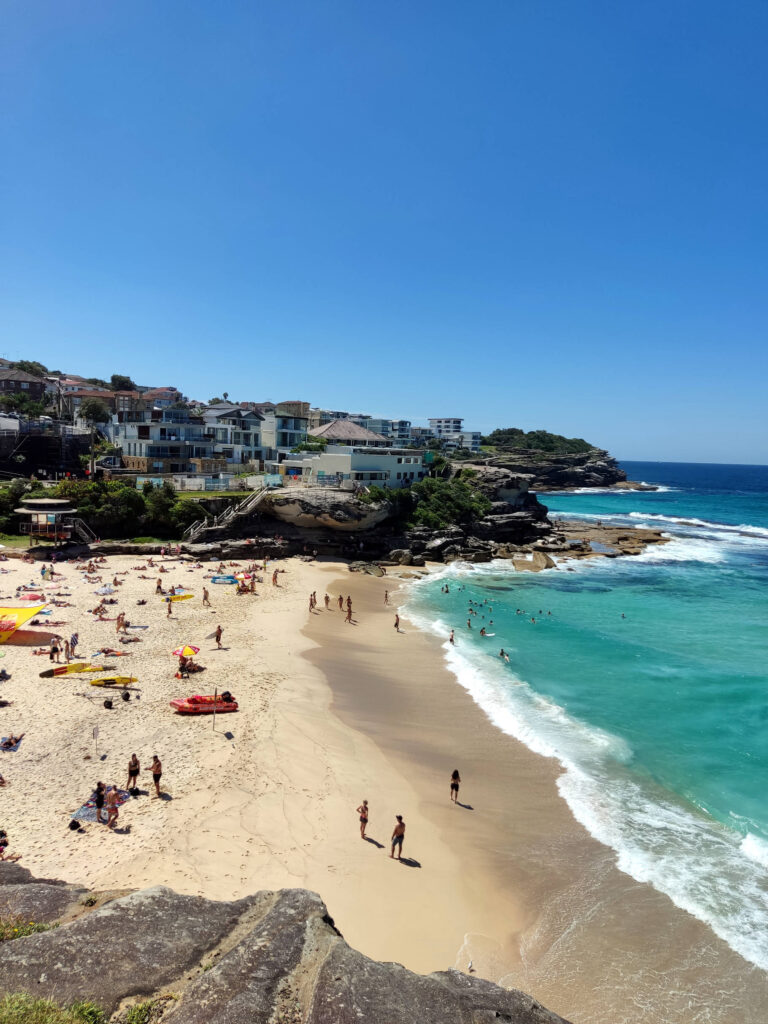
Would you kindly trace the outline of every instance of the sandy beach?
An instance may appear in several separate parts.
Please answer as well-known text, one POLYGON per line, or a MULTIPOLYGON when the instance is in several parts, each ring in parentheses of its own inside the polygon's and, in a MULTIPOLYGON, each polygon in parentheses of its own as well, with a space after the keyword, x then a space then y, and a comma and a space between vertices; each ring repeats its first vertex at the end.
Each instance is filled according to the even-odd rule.
MULTIPOLYGON (((1 665, 12 677, 0 685, 2 735, 25 733, 18 751, 0 754, 2 825, 30 871, 105 890, 160 884, 221 899, 289 885, 319 891, 346 940, 372 958, 396 960, 419 972, 455 967, 524 990, 573 1021, 759 1021, 768 999, 766 976, 741 959, 707 929, 654 890, 617 870, 613 853, 588 837, 556 792, 558 765, 537 756, 493 726, 444 666, 441 643, 402 620, 400 633, 393 628, 400 580, 352 575, 341 564, 292 561, 270 563, 253 595, 236 596, 234 586, 206 583, 215 564, 198 567, 172 557, 164 561, 163 585, 188 587, 194 598, 174 604, 171 619, 155 589, 158 574, 136 556, 111 556, 97 570, 103 581, 120 580, 108 616, 124 610, 141 642, 121 645, 113 621, 100 622, 86 612, 100 600, 80 569, 67 562, 55 592, 72 606, 53 609, 62 636, 79 632, 82 661, 105 645, 131 652, 102 662, 138 679, 129 701, 103 708, 104 690, 89 686, 88 674, 40 679, 50 660, 23 647, 5 645, 1 665), (89 796, 97 780, 125 786, 128 759, 135 750, 141 762, 140 795, 121 806, 117 830, 86 822, 81 832, 69 831, 70 816, 89 796), (168 706, 171 698, 214 691, 231 690, 241 709, 229 716, 179 716, 168 706), (184 642, 198 646, 205 671, 180 681, 172 650, 184 642), (396 813, 407 822, 402 863, 388 857, 396 813), (154 798, 149 763, 156 752, 163 761, 162 798, 154 798), (361 840, 356 809, 364 797, 370 802, 369 842, 361 840), (458 806, 449 800, 449 776, 454 767, 463 775, 458 806), (353 622, 347 624, 337 595, 353 597, 353 622), (209 637, 219 623, 224 628, 221 651, 209 637), (212 608, 202 606, 202 586, 209 588, 212 608), (319 607, 310 613, 308 598, 316 590, 319 607)), ((8 599, 19 585, 40 582, 39 565, 8 560, 0 591, 8 599)))

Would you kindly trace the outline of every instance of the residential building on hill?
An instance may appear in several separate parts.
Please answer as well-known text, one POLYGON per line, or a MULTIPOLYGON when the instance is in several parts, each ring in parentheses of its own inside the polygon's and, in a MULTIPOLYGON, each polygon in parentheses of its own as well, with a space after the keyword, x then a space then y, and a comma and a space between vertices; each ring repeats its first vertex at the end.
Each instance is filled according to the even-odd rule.
POLYGON ((43 379, 35 376, 24 371, 6 368, 2 368, 0 372, 0 395, 6 395, 15 394, 26 397, 33 401, 42 401, 45 393, 45 383, 43 379))
POLYGON ((205 435, 212 440, 215 457, 225 458, 230 468, 240 467, 252 463, 259 463, 263 457, 261 438, 262 415, 249 409, 230 403, 218 403, 202 409, 205 435))
POLYGON ((478 431, 465 431, 443 435, 441 439, 444 447, 447 451, 451 451, 461 448, 476 452, 480 452, 482 433, 478 431))
POLYGON ((278 458, 278 452, 285 454, 298 445, 306 441, 309 421, 309 403, 297 401, 287 401, 278 403, 256 403, 255 410, 263 416, 261 428, 261 440, 263 448, 268 450, 269 458, 278 458))
POLYGON ((439 438, 449 434, 453 434, 460 433, 463 429, 463 418, 449 417, 441 418, 428 418, 429 425, 435 436, 439 438))
POLYGON ((318 427, 312 432, 312 436, 336 444, 352 445, 362 447, 389 447, 389 440, 382 435, 373 431, 350 420, 333 420, 328 423, 318 427))
POLYGON ((143 409, 131 414, 116 414, 106 430, 114 444, 120 448, 124 466, 133 472, 166 474, 177 473, 218 474, 227 470, 227 461, 214 452, 214 439, 206 435, 204 418, 183 409, 143 409))
POLYGON ((389 488, 398 488, 410 485, 426 476, 422 453, 407 449, 329 445, 325 451, 320 453, 305 452, 289 454, 279 465, 279 471, 288 478, 294 478, 306 483, 326 484, 351 490, 371 484, 389 488))

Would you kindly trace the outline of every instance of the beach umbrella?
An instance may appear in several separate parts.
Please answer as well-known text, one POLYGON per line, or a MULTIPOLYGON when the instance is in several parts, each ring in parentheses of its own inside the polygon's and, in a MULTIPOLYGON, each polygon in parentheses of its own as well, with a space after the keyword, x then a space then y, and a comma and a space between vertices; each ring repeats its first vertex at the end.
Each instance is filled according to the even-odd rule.
POLYGON ((190 645, 185 645, 171 652, 175 655, 178 656, 190 657, 195 654, 199 653, 200 649, 190 645))
POLYGON ((236 579, 243 580, 252 578, 251 574, 243 572, 238 572, 234 574, 236 579))

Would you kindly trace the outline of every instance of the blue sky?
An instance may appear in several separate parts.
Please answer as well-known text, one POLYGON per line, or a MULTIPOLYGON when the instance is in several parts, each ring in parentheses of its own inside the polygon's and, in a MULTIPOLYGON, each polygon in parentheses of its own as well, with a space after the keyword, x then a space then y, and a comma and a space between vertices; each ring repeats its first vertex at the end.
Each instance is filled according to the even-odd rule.
POLYGON ((96 376, 126 371, 141 383, 173 383, 195 398, 290 399, 423 421, 428 415, 464 415, 467 427, 522 426, 587 437, 625 458, 768 463, 766 372, 768 193, 768 5, 762 2, 523 2, 504 0, 370 3, 363 0, 259 2, 5 0, 0 45, 0 300, 0 355, 34 357, 51 367, 96 376))

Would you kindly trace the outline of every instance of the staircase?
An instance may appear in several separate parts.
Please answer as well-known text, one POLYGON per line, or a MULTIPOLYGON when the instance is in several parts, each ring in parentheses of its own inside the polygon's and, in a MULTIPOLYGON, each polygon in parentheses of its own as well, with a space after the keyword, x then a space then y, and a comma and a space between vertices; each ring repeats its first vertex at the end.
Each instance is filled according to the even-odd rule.
POLYGON ((228 526, 238 518, 248 514, 254 509, 269 490, 266 485, 262 485, 253 491, 241 502, 228 506, 221 514, 210 519, 204 519, 193 522, 184 532, 183 539, 190 543, 194 542, 209 530, 219 529, 228 526))
POLYGON ((83 520, 79 518, 73 518, 72 523, 73 528, 80 540, 87 544, 91 544, 97 540, 96 536, 83 520))

